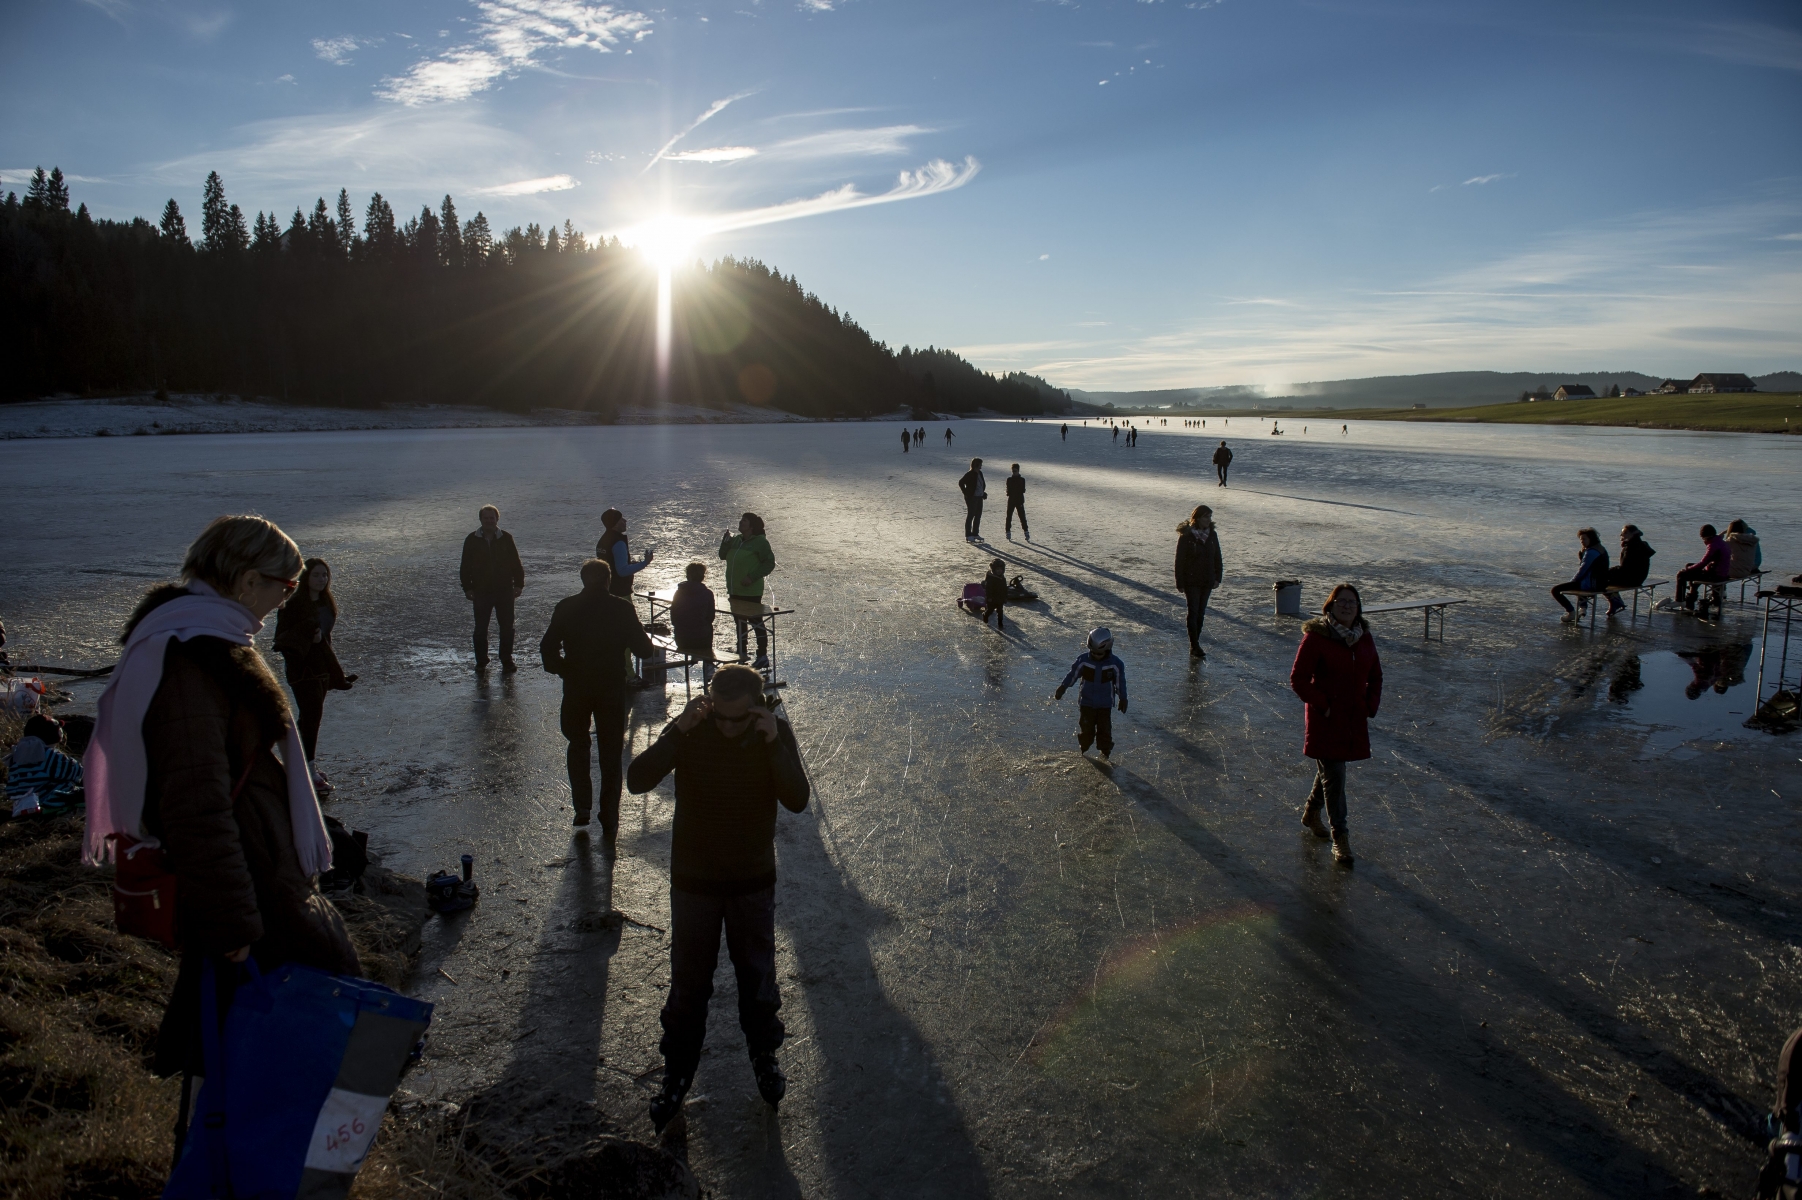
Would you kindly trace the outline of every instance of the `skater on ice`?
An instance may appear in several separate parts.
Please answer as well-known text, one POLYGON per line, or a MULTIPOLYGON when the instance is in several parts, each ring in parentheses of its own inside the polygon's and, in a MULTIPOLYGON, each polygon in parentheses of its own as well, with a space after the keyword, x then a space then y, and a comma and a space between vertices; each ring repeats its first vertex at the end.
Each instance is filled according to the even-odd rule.
POLYGON ((1056 690, 1055 698, 1061 700, 1067 690, 1080 679, 1078 698, 1080 716, 1078 738, 1081 751, 1085 755, 1092 743, 1097 747, 1101 762, 1108 762, 1114 745, 1111 729, 1112 710, 1116 705, 1121 713, 1126 713, 1128 705, 1126 673, 1123 661, 1113 653, 1113 637, 1110 630, 1103 626, 1090 631, 1087 642, 1087 652, 1076 660, 1056 690))

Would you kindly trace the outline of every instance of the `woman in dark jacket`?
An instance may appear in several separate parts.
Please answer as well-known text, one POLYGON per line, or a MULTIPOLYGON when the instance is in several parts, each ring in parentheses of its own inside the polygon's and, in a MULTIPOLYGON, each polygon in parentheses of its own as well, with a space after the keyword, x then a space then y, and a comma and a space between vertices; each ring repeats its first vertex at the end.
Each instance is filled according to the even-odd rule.
MULTIPOLYGON (((330 863, 330 847, 283 690, 251 642, 263 619, 297 587, 302 567, 299 551, 279 528, 258 516, 215 519, 189 550, 181 585, 159 585, 147 594, 126 625, 121 665, 103 701, 89 757, 103 760, 89 780, 105 793, 89 811, 88 854, 111 836, 160 840, 165 863, 176 877, 176 909, 182 964, 162 1025, 153 1065, 159 1074, 204 1075, 200 1034, 202 967, 208 958, 241 962, 252 956, 264 972, 290 962, 344 975, 358 972, 358 958, 338 912, 316 891, 315 876, 330 863), (287 765, 272 752, 280 742, 287 765)), ((230 971, 218 973, 223 1008, 237 984, 230 971)))
MULTIPOLYGON (((331 570, 322 558, 306 559, 302 587, 279 609, 273 647, 283 655, 286 677, 296 700, 300 736, 310 764, 314 762, 325 697, 328 690, 349 690, 358 676, 344 674, 331 640, 339 609, 331 590, 331 570)), ((315 765, 313 776, 316 790, 323 794, 333 789, 315 765)))
POLYGON ((1308 621, 1291 671, 1290 686, 1306 704, 1304 754, 1317 762, 1317 773, 1301 820, 1318 838, 1332 837, 1336 862, 1349 868, 1353 863, 1346 823, 1345 784, 1347 762, 1369 759, 1368 721, 1378 714, 1383 676, 1373 638, 1361 613, 1361 599, 1355 586, 1342 583, 1333 590, 1319 618, 1308 621), (1331 823, 1331 833, 1319 820, 1323 805, 1331 823))
MULTIPOLYGON (((1610 565, 1608 552, 1602 547, 1598 532, 1592 528, 1585 528, 1578 531, 1580 545, 1578 570, 1571 579, 1552 588, 1551 594, 1565 610, 1566 614, 1562 619, 1565 623, 1576 623, 1580 614, 1563 594, 1568 591, 1602 592, 1607 585, 1610 565)), ((1580 602, 1587 608, 1588 600, 1584 599, 1580 602)))
POLYGON ((1191 659, 1205 659, 1205 652, 1198 641, 1211 591, 1218 587, 1223 577, 1223 561, 1218 532, 1212 520, 1212 509, 1200 504, 1177 528, 1179 539, 1174 562, 1176 588, 1186 596, 1188 609, 1187 622, 1191 659))

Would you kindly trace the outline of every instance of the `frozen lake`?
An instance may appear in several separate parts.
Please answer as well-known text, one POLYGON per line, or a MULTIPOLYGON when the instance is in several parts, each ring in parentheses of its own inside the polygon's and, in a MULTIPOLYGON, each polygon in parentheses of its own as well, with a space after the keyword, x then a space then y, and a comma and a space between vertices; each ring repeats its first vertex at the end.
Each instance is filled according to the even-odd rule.
MULTIPOLYGON (((441 1005, 429 1061, 408 1086, 460 1099, 486 1087, 544 1102, 520 1121, 604 1119, 643 1138, 668 946, 657 930, 589 931, 580 918, 611 907, 666 928, 669 797, 627 798, 616 867, 571 840, 554 680, 536 667, 536 642, 613 504, 658 559, 641 581, 664 588, 713 549, 743 509, 764 515, 779 562, 770 593, 786 607, 776 661, 817 794, 807 814, 779 822, 778 920, 791 1091, 778 1119, 755 1097, 724 969, 689 1118, 688 1155, 703 1183, 722 1196, 1357 1195, 1623 1195, 1750 1187, 1778 1049, 1802 1007, 1793 858, 1798 742, 1745 731, 1760 632, 1750 607, 1713 627, 1645 613, 1612 629, 1562 626, 1546 588, 1571 573, 1578 526, 1645 529, 1661 579, 1700 554, 1696 526, 1745 517, 1784 576, 1802 569, 1802 439, 1669 432, 1368 423, 1337 427, 1210 418, 1207 431, 1150 428, 1130 450, 1096 427, 961 421, 903 457, 895 424, 410 431, 0 442, 10 489, 0 605, 16 660, 97 665, 143 588, 174 573, 193 534, 221 511, 262 511, 335 568, 341 659, 363 682, 328 701, 319 761, 340 785, 329 807, 413 874, 475 854, 486 895, 470 917, 433 926, 415 988, 441 1005), (1423 639, 1417 614, 1372 617, 1388 683, 1369 762, 1352 767, 1348 797, 1357 868, 1347 873, 1296 822, 1312 769, 1300 755, 1301 709, 1285 683, 1298 623, 1271 615, 1271 581, 1300 577, 1310 610, 1343 578, 1372 602, 1457 594, 1444 641, 1423 639), (456 555, 483 502, 497 503, 526 560, 518 677, 474 676, 456 555), (1133 689, 1110 770, 1076 757, 1074 696, 1051 706, 1050 692, 1095 623, 1111 625, 1133 689), (1209 661, 1191 667, 1169 572, 1175 525, 1196 502, 1214 505, 1227 565, 1203 634, 1209 661), (1041 593, 997 635, 953 607, 995 554, 1041 593), (974 454, 988 460, 987 546, 965 545, 956 479, 974 454), (1000 476, 1021 462, 1035 543, 1003 540, 1000 476), (1207 456, 1223 435, 1237 451, 1229 488, 1216 488, 1207 456)), ((631 738, 642 746, 682 702, 679 673, 670 692, 637 701, 631 738)))

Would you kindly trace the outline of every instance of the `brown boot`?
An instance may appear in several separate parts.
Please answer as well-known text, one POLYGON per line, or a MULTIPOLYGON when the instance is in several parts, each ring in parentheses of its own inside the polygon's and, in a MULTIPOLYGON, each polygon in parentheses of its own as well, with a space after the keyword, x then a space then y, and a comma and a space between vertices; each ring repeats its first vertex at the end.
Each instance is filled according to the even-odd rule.
POLYGON ((1348 868, 1353 866, 1354 860, 1349 844, 1349 836, 1347 832, 1341 831, 1336 831, 1331 834, 1333 843, 1335 862, 1340 865, 1348 868))
POLYGON ((1316 802, 1311 797, 1302 814, 1302 824, 1313 833, 1316 838, 1325 839, 1331 836, 1330 832, 1321 820, 1320 815, 1320 805, 1316 802))

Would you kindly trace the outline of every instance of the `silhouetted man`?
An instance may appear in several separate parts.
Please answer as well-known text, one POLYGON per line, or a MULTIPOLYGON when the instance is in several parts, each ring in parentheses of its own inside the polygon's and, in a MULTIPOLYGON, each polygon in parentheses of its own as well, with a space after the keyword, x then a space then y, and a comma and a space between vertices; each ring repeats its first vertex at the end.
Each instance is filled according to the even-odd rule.
POLYGON ((1017 511, 1026 541, 1031 541, 1024 505, 1025 482, 1018 463, 1014 463, 1005 483, 1007 505, 1005 516, 1006 535, 1011 541, 1011 527, 1014 515, 1017 511))
POLYGON ((1227 486, 1228 469, 1234 456, 1223 439, 1213 455, 1212 460, 1217 469, 1218 481, 1218 486, 1227 486))
POLYGON ((966 541, 975 541, 980 539, 980 526, 983 504, 986 498, 986 483, 981 471, 982 459, 973 457, 970 469, 959 481, 958 485, 963 494, 966 505, 966 541))
POLYGON ((1067 441, 1068 426, 1066 422, 1060 426, 1061 441, 1067 441))
POLYGON ((601 773, 601 818, 604 851, 614 853, 618 829, 626 703, 625 675, 628 652, 646 658, 654 647, 640 624, 632 601, 610 594, 612 570, 603 559, 586 560, 579 571, 584 590, 559 602, 539 648, 544 669, 564 680, 560 727, 568 742, 567 763, 576 827, 590 823, 593 795, 589 764, 590 726, 594 728, 601 773))
POLYGON ((716 672, 709 695, 695 698, 630 765, 627 778, 634 795, 649 792, 674 770, 675 802, 670 863, 671 985, 660 1017, 665 1070, 661 1093, 651 1102, 650 1115, 658 1132, 676 1115, 693 1080, 701 1054, 722 926, 737 979, 739 1016, 760 1094, 774 1108, 785 1095, 786 1081, 775 1055, 785 1036, 775 964, 774 887, 777 877, 773 843, 778 803, 796 814, 806 809, 810 788, 791 727, 764 704, 761 675, 749 667, 731 664, 716 672))
POLYGON ((499 528, 499 511, 494 505, 486 505, 479 510, 480 527, 465 538, 460 567, 460 582, 466 596, 474 604, 474 628, 473 639, 476 669, 484 669, 489 662, 488 635, 491 612, 499 617, 499 651, 503 672, 510 673, 517 669, 513 657, 514 635, 514 602, 523 590, 523 567, 512 536, 499 528))

